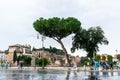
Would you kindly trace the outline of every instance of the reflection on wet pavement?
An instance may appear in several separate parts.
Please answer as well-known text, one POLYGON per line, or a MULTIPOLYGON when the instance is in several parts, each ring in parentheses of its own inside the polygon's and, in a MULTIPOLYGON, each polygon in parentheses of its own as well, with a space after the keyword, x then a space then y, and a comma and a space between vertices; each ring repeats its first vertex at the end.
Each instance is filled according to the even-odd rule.
POLYGON ((93 72, 77 71, 71 70, 66 71, 58 70, 46 70, 40 71, 24 70, 0 70, 0 80, 119 80, 120 76, 120 72, 101 72, 97 71, 93 72))

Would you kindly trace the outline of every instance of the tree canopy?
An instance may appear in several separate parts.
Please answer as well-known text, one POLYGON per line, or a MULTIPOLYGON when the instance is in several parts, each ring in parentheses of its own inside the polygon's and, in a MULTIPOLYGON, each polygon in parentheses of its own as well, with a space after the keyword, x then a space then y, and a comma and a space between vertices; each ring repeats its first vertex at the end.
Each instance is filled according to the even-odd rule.
POLYGON ((74 33, 76 33, 80 31, 81 29, 81 22, 77 19, 73 17, 64 18, 60 18, 56 17, 45 19, 41 17, 42 18, 37 19, 33 24, 35 30, 41 34, 43 35, 51 38, 58 42, 61 46, 65 54, 67 59, 67 63, 69 64, 69 60, 67 51, 62 41, 63 38, 65 38, 70 35, 74 33))
POLYGON ((120 61, 120 54, 117 54, 116 56, 119 61, 120 61))
POLYGON ((101 56, 97 54, 95 58, 93 59, 96 61, 100 61, 101 60, 101 56))
POLYGON ((107 59, 109 63, 113 62, 113 58, 110 54, 109 56, 108 54, 107 59))
POLYGON ((75 32, 79 31, 81 23, 80 24, 80 20, 79 22, 76 18, 71 17, 65 18, 67 19, 55 17, 47 19, 45 19, 41 17, 42 18, 40 18, 33 23, 35 30, 39 32, 41 34, 54 39, 56 40, 59 39, 60 40, 68 36, 73 33, 77 33, 75 32))
POLYGON ((102 60, 106 60, 106 56, 104 55, 102 55, 102 60))
POLYGON ((84 29, 78 33, 73 37, 73 44, 72 42, 73 45, 71 49, 73 53, 76 49, 82 49, 86 51, 87 52, 87 56, 91 58, 95 57, 96 56, 96 52, 99 51, 99 46, 97 45, 101 44, 100 45, 104 44, 108 44, 108 41, 104 35, 104 34, 103 30, 99 27, 92 27, 88 29, 89 30, 84 29))

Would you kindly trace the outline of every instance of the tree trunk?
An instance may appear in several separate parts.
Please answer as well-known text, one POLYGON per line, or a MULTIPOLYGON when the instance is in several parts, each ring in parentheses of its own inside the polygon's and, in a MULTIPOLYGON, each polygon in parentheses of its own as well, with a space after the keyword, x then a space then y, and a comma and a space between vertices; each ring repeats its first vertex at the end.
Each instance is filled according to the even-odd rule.
POLYGON ((70 66, 69 56, 66 49, 61 40, 57 41, 59 42, 66 56, 67 62, 67 66, 70 66))

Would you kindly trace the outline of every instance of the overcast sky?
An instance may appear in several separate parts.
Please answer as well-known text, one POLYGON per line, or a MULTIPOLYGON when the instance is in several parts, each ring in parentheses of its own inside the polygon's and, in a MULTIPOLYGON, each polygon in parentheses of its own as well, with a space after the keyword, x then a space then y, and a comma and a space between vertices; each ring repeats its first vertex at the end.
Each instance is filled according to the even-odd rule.
MULTIPOLYGON (((107 38, 109 42, 109 45, 106 45, 100 46, 100 54, 109 54, 113 55, 120 52, 120 36, 119 38, 120 30, 120 4, 119 6, 120 0, 0 0, 0 50, 4 50, 8 49, 8 46, 16 44, 20 44, 24 45, 25 44, 30 44, 33 48, 33 46, 37 48, 41 47, 41 39, 37 39, 36 37, 37 33, 34 29, 33 26, 33 22, 37 19, 41 17, 47 18, 56 17, 75 17, 81 21, 83 27, 87 29, 87 28, 92 27, 101 26, 101 27, 105 33, 105 35, 107 38), (115 51, 118 50, 118 52, 115 51)), ((44 42, 45 47, 49 47, 50 45, 54 47, 61 48, 59 44, 53 40, 48 38, 46 38, 45 43, 44 42)), ((63 39, 65 46, 70 54, 71 42, 71 37, 67 37, 69 38, 63 39)), ((72 55, 76 55, 79 54, 80 56, 84 56, 86 55, 84 51, 77 51, 72 55)))

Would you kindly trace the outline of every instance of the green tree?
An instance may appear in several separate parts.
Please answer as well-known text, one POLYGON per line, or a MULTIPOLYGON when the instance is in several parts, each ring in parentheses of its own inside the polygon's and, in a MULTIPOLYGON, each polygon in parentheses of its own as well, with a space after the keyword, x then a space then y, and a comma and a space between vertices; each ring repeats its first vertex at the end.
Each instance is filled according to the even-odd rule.
POLYGON ((88 63, 89 61, 88 57, 81 57, 80 64, 81 66, 86 65, 87 65, 87 61, 88 63))
POLYGON ((114 61, 112 60, 113 58, 110 54, 109 56, 108 54, 107 59, 109 63, 114 61))
POLYGON ((44 65, 45 66, 49 64, 49 63, 48 59, 44 58, 36 58, 35 62, 38 66, 42 67, 44 65), (43 62, 44 60, 44 64, 43 62))
POLYGON ((33 46, 32 51, 35 51, 37 49, 34 47, 33 46))
POLYGON ((102 55, 102 60, 106 60, 106 56, 102 55))
POLYGON ((31 57, 29 56, 24 56, 23 60, 22 58, 23 64, 23 65, 28 66, 32 65, 31 64, 31 57))
MULTIPOLYGON (((50 45, 50 48, 47 48, 47 52, 48 50, 51 54, 52 53, 60 55, 64 55, 64 54, 63 50, 55 48, 56 47, 51 47, 50 45)), ((46 50, 46 49, 45 48, 45 50, 46 50)))
POLYGON ((80 21, 75 18, 72 17, 64 18, 52 17, 54 18, 43 19, 45 18, 40 18, 33 23, 34 29, 41 34, 48 37, 53 39, 58 42, 61 46, 66 56, 67 60, 68 66, 70 66, 69 57, 66 49, 62 41, 63 38, 65 38, 70 35, 74 33, 76 33, 82 28, 80 27, 81 25, 80 21))
POLYGON ((22 56, 18 56, 17 61, 23 61, 23 65, 26 66, 30 66, 31 64, 31 59, 33 59, 29 56, 23 55, 22 56))
POLYGON ((100 55, 96 55, 95 59, 96 61, 100 61, 101 57, 100 55))
POLYGON ((119 61, 120 61, 120 54, 117 54, 116 56, 119 61))
POLYGON ((16 50, 14 50, 13 58, 13 62, 14 64, 17 60, 17 55, 16 50))
POLYGON ((8 49, 4 51, 6 55, 7 54, 8 54, 8 49))
POLYGON ((75 50, 76 49, 82 49, 86 51, 87 52, 87 56, 91 58, 89 59, 91 59, 96 56, 97 51, 99 51, 99 46, 97 45, 101 44, 100 45, 104 44, 108 44, 108 41, 104 35, 104 34, 103 30, 99 27, 92 27, 88 29, 89 30, 84 29, 78 33, 73 37, 73 44, 72 42, 73 45, 71 49, 73 53, 75 50))

